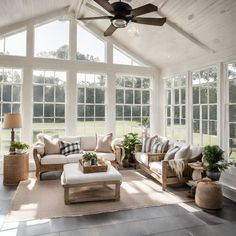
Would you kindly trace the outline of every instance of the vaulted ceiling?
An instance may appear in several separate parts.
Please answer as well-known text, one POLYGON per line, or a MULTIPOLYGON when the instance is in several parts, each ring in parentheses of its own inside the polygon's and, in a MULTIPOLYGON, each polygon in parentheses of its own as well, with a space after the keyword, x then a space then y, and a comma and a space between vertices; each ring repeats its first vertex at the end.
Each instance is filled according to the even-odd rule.
MULTIPOLYGON (((229 51, 229 53, 236 52, 236 0, 146 0, 124 0, 134 8, 149 3, 153 3, 159 7, 159 11, 154 13, 146 14, 145 17, 159 17, 163 15, 167 17, 167 23, 162 27, 157 27, 130 23, 127 28, 117 30, 112 37, 121 44, 146 60, 160 68, 169 66, 196 58, 209 55, 218 55, 220 52, 229 51)), ((9 25, 68 6, 79 16, 97 16, 108 13, 92 0, 10 0, 2 0, 0 3, 0 34, 3 26, 9 25)), ((109 20, 98 20, 91 22, 84 22, 89 27, 94 27, 103 32, 110 24, 109 20)), ((110 0, 111 3, 116 1, 110 0)))

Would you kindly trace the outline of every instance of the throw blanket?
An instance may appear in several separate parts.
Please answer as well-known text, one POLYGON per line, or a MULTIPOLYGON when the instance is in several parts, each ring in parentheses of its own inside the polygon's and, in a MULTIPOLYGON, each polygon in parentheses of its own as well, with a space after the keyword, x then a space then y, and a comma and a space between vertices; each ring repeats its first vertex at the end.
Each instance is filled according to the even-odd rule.
POLYGON ((123 146, 122 145, 122 140, 121 138, 117 138, 113 140, 111 144, 112 149, 115 153, 116 154, 116 158, 117 162, 121 165, 123 160, 125 156, 125 151, 123 146), (119 151, 117 151, 116 146, 119 146, 119 151))
POLYGON ((185 162, 182 160, 169 160, 168 163, 170 167, 176 174, 179 179, 182 178, 184 169, 185 167, 185 162))

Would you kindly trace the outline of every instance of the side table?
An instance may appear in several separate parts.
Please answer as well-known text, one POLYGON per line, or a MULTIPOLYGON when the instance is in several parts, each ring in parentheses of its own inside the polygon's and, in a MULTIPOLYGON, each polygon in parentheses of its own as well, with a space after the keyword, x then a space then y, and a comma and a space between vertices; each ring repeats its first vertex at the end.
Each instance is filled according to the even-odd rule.
POLYGON ((5 154, 4 157, 3 184, 6 185, 18 185, 20 181, 28 179, 29 165, 29 154, 27 153, 23 153, 21 154, 5 154))

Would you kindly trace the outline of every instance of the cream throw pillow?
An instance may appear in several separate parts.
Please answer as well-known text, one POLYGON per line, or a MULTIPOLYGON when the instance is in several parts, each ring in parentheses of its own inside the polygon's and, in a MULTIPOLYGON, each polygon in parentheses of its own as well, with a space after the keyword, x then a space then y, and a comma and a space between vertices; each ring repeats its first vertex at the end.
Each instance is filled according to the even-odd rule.
POLYGON ((44 136, 43 140, 44 142, 45 148, 44 146, 45 152, 45 154, 60 154, 60 151, 59 142, 58 138, 52 138, 48 136, 44 136))
POLYGON ((95 150, 97 152, 111 153, 112 151, 111 142, 112 144, 112 133, 108 134, 104 136, 97 136, 97 144, 95 150))

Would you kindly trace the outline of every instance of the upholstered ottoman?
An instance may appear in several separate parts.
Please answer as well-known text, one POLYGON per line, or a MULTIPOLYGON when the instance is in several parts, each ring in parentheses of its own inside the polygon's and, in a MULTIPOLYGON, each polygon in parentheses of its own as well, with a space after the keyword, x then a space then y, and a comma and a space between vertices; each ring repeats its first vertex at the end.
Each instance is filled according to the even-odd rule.
MULTIPOLYGON (((93 201, 110 200, 120 200, 120 186, 122 181, 122 177, 120 173, 110 164, 108 164, 108 168, 106 172, 88 173, 84 174, 80 169, 78 163, 64 164, 64 170, 61 177, 61 183, 64 188, 64 196, 65 204, 93 201), (81 199, 79 197, 74 200, 70 199, 70 188, 78 188, 87 187, 85 188, 93 187, 97 187, 102 185, 102 188, 98 192, 91 194, 85 195, 85 197, 81 199), (115 186, 114 190, 114 194, 111 195, 106 193, 102 195, 102 190, 109 185, 113 185, 115 186)), ((113 191, 112 187, 109 189, 113 191)))
POLYGON ((222 208, 223 198, 222 191, 222 187, 220 183, 211 181, 207 181, 209 182, 199 182, 197 185, 195 197, 195 202, 199 207, 207 209, 218 209, 222 208))

